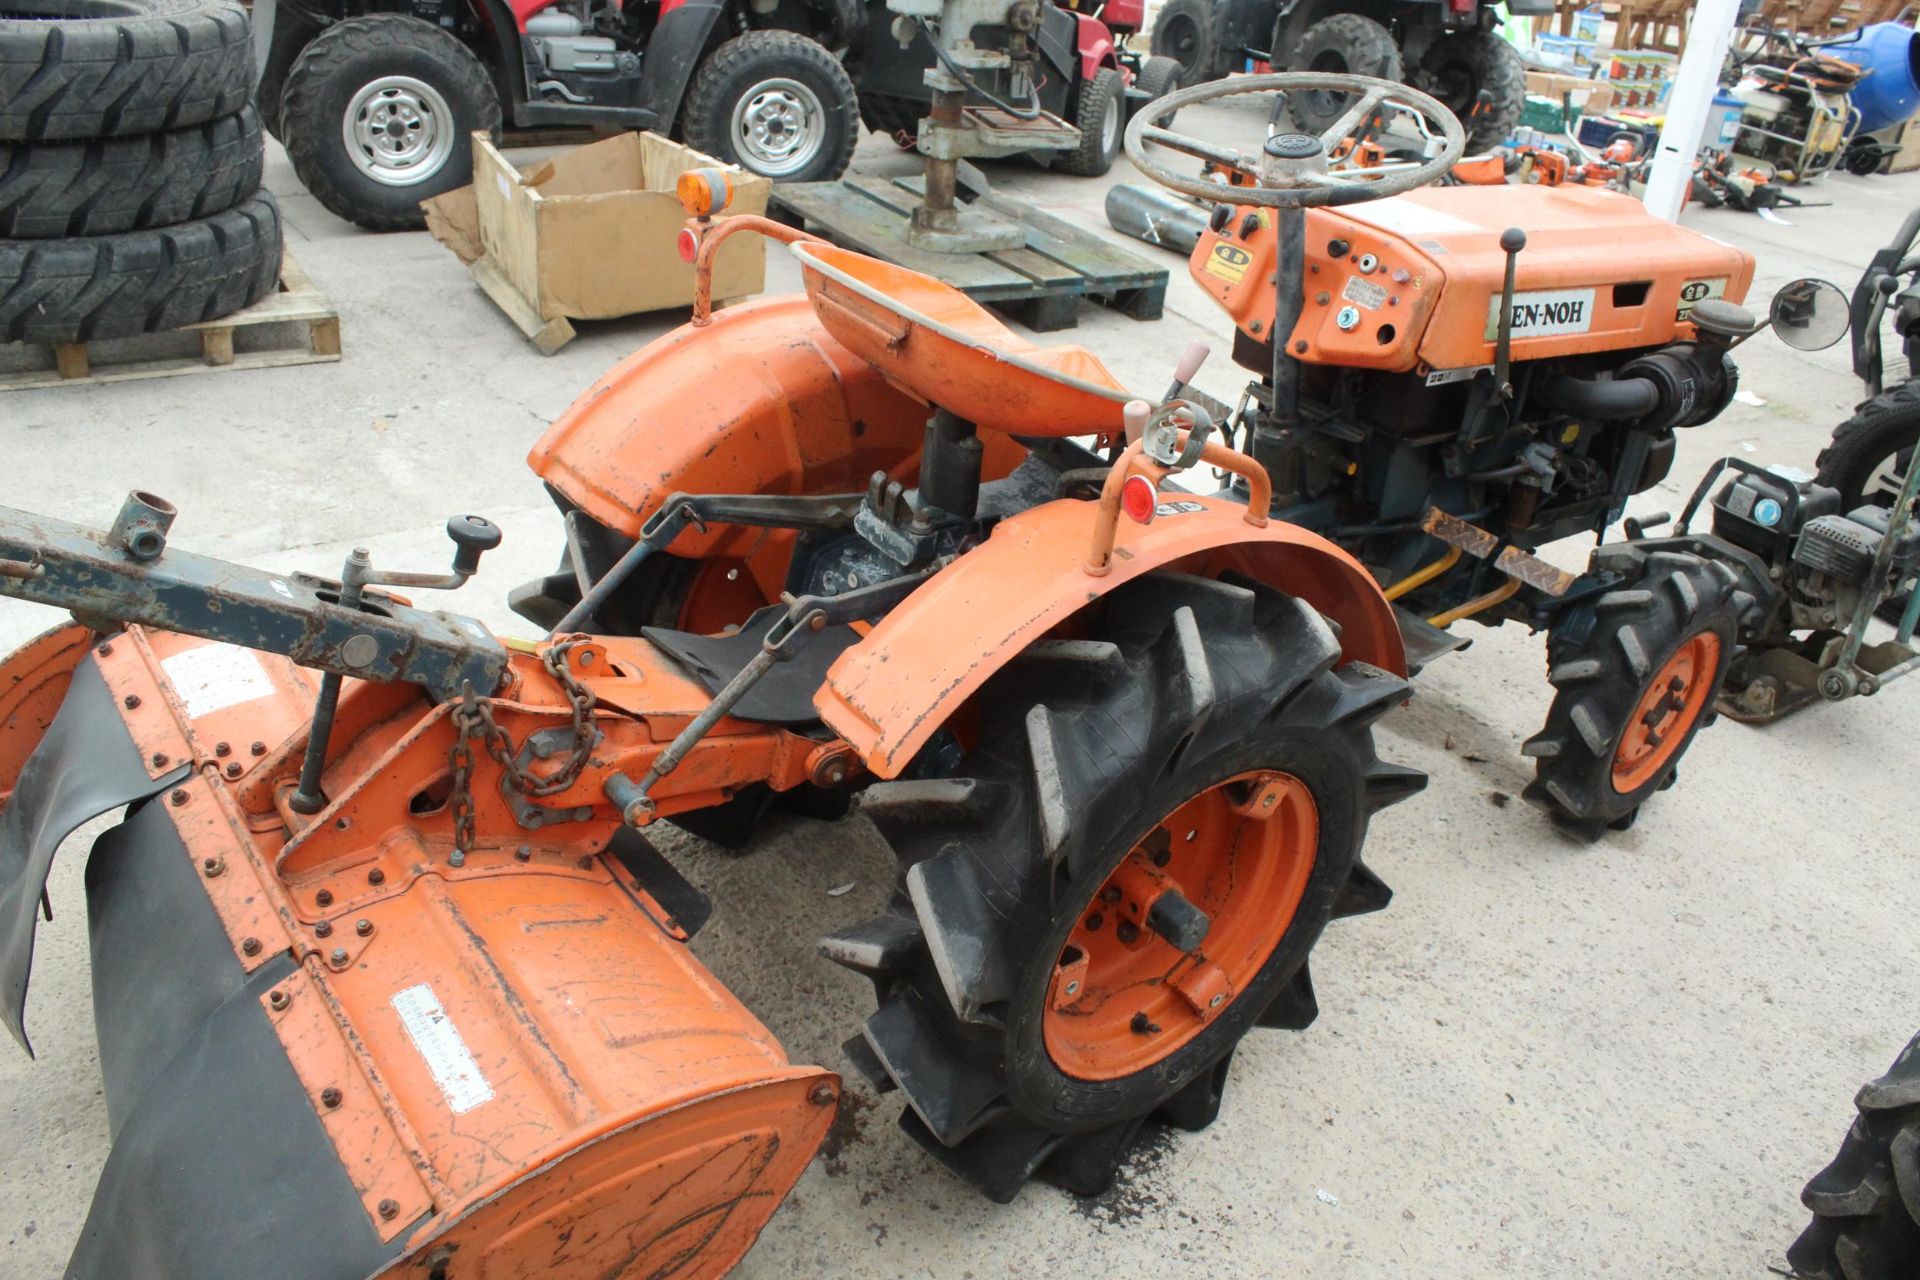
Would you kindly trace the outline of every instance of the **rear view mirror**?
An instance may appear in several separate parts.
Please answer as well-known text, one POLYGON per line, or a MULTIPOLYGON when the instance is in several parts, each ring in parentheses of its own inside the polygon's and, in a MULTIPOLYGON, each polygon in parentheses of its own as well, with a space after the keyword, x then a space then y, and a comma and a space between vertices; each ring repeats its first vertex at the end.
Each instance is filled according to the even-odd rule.
POLYGON ((1785 285, 1775 294, 1770 307, 1770 323, 1776 334, 1790 346, 1803 351, 1817 351, 1832 346, 1845 335, 1849 327, 1849 300, 1835 284, 1814 278, 1803 278, 1785 285))

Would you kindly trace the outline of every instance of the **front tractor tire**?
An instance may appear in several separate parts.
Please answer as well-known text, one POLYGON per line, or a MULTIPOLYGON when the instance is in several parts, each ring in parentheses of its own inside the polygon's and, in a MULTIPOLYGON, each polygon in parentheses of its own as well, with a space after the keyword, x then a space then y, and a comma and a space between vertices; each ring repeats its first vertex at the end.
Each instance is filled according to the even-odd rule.
POLYGON ((942 1161, 1002 1203, 1038 1174, 1082 1195, 1101 1192, 1149 1118, 1194 1131, 1215 1119, 1231 1053, 1254 1026, 1304 1029, 1317 1015, 1307 956, 1329 920, 1385 907, 1390 892, 1358 859, 1371 813, 1423 788, 1425 776, 1378 760, 1370 726, 1408 694, 1405 680, 1360 663, 1337 667, 1341 646, 1324 618, 1300 601, 1256 584, 1157 573, 1120 588, 1098 606, 1083 639, 1041 641, 996 676, 980 694, 977 743, 950 776, 875 785, 863 805, 902 865, 888 912, 822 941, 825 955, 874 980, 879 1005, 848 1052, 879 1088, 904 1094, 903 1128, 942 1161))
POLYGON ((1920 1272, 1920 1036, 1913 1038, 1884 1075, 1864 1085, 1856 1096, 1857 1116, 1833 1161, 1806 1184, 1800 1199, 1815 1217, 1786 1253, 1794 1275, 1805 1280, 1907 1280, 1920 1272))
POLYGON ((288 72, 281 100, 279 130, 297 175, 321 204, 336 215, 373 231, 415 230, 426 224, 420 202, 472 182, 471 132, 483 129, 499 139, 502 120, 500 103, 486 68, 461 41, 425 20, 385 13, 351 18, 328 27, 305 47, 288 72))
POLYGON ((840 61, 820 43, 791 31, 749 31, 722 44, 698 69, 686 97, 682 119, 686 142, 698 151, 785 183, 836 180, 846 169, 859 136, 859 113, 855 88, 840 61))
POLYGON ((1467 132, 1468 154, 1477 154, 1504 143, 1521 120, 1526 94, 1525 67, 1516 49, 1493 30, 1474 28, 1435 38, 1422 55, 1412 77, 1412 85, 1434 96, 1456 114, 1467 132), (1479 108, 1479 95, 1483 90, 1490 96, 1486 107, 1479 108))
POLYGON ((1078 95, 1074 123, 1081 133, 1079 144, 1073 151, 1062 153, 1054 160, 1054 168, 1069 175, 1096 177, 1108 173, 1120 151, 1125 125, 1125 82, 1120 70, 1106 66, 1082 84, 1078 95))
POLYGON ((1221 78, 1228 72, 1226 53, 1219 48, 1215 31, 1215 6, 1212 0, 1167 0, 1159 8, 1150 38, 1150 46, 1154 55, 1171 59, 1180 66, 1182 85, 1191 86, 1221 78))
POLYGON ((1671 784, 1679 760, 1699 730, 1713 719, 1712 705, 1737 650, 1740 620, 1754 604, 1726 566, 1679 551, 1628 549, 1621 559, 1636 575, 1590 602, 1566 610, 1555 620, 1548 641, 1549 679, 1556 691, 1544 728, 1524 745, 1522 753, 1536 759, 1536 776, 1524 795, 1585 835, 1629 826, 1649 796, 1671 784))

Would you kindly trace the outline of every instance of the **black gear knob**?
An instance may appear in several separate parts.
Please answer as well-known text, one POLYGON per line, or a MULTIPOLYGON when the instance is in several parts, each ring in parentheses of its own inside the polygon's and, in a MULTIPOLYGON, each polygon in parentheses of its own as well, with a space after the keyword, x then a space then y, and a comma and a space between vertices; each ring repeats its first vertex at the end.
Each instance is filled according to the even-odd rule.
POLYGON ((1502 232, 1499 241, 1500 248, 1508 255, 1514 255, 1524 249, 1527 243, 1526 233, 1521 228, 1511 227, 1502 232))
POLYGON ((456 547, 452 571, 463 576, 470 576, 476 572, 482 554, 499 546, 503 536, 500 527, 478 515, 460 515, 450 519, 446 527, 448 535, 456 547))

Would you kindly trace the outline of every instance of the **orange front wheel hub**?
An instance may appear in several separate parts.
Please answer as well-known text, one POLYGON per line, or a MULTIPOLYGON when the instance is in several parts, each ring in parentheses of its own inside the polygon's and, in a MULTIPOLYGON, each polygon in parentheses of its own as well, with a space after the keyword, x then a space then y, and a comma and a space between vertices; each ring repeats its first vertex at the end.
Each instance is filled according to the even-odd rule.
POLYGON ((1612 784, 1617 794, 1630 794, 1651 781, 1679 750, 1713 693, 1721 650, 1720 638, 1711 631, 1700 631, 1682 642, 1650 682, 1631 715, 1616 750, 1612 767, 1612 784))
POLYGON ((1132 1075, 1181 1049, 1214 1022, 1256 978, 1294 918, 1314 867, 1319 835, 1318 809, 1306 784, 1289 774, 1264 769, 1230 777, 1184 802, 1145 834, 1085 902, 1055 962, 1042 1021, 1048 1055, 1063 1074, 1085 1080, 1110 1080, 1132 1075))

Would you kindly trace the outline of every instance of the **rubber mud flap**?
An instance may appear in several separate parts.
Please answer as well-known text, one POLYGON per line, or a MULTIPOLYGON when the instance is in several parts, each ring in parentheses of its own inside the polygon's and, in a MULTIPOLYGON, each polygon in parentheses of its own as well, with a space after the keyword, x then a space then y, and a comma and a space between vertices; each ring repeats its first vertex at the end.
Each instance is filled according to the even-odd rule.
POLYGON ((67 1273, 69 1280, 254 1280, 277 1275, 302 1280, 363 1280, 397 1255, 404 1237, 382 1244, 260 1001, 267 991, 295 970, 285 952, 248 974, 235 953, 164 804, 147 804, 96 841, 86 872, 94 1006, 113 1144, 67 1273))
POLYGON ((112 810, 163 791, 190 774, 186 765, 159 779, 151 778, 98 668, 90 657, 76 668, 67 695, 52 725, 22 770, 17 788, 0 817, 0 1016, 22 1047, 32 1052, 24 1027, 24 1013, 39 908, 55 852, 64 839, 82 824, 112 810))

